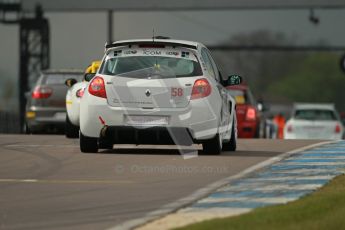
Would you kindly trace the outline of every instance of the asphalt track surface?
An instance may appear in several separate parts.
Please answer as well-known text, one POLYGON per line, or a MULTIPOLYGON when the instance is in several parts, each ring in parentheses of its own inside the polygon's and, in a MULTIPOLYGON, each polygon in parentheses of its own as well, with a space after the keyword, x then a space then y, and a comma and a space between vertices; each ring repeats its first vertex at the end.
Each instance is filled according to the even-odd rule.
POLYGON ((139 218, 166 205, 189 195, 197 190, 226 177, 237 174, 250 167, 280 154, 319 142, 320 141, 296 141, 259 139, 255 140, 239 140, 237 152, 223 152, 220 156, 203 155, 189 159, 183 159, 174 146, 122 146, 113 150, 102 151, 96 154, 84 154, 79 151, 79 141, 67 139, 63 136, 49 135, 0 135, 0 229, 106 229, 134 219, 139 218))

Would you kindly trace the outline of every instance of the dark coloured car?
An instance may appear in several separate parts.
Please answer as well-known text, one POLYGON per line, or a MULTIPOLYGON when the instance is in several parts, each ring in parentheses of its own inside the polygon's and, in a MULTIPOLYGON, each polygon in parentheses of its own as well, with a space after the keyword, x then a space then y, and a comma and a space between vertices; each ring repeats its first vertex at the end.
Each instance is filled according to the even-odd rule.
POLYGON ((44 72, 43 71, 36 84, 32 89, 29 96, 27 94, 26 115, 26 119, 25 128, 27 133, 44 132, 50 132, 64 129, 66 117, 66 103, 65 99, 68 88, 64 85, 67 79, 73 78, 81 81, 83 77, 83 71, 75 70, 49 70, 44 72))
POLYGON ((231 95, 235 98, 236 102, 236 111, 238 127, 238 138, 259 138, 260 136, 261 113, 258 109, 257 103, 248 86, 244 84, 233 86, 227 87, 231 95))

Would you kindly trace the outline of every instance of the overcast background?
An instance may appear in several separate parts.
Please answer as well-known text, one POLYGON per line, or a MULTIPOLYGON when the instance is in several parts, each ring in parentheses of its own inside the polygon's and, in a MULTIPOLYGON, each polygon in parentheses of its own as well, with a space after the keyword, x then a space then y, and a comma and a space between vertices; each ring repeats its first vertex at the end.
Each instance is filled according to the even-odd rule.
MULTIPOLYGON (((230 11, 156 12, 114 12, 114 31, 113 36, 114 40, 151 37, 153 28, 156 35, 165 35, 173 38, 199 41, 207 45, 214 45, 219 44, 240 33, 248 33, 258 30, 266 30, 283 33, 289 37, 295 39, 296 44, 307 45, 313 44, 323 41, 335 46, 345 46, 345 32, 344 28, 345 18, 345 10, 315 10, 315 15, 320 18, 320 23, 316 26, 309 21, 309 10, 252 10, 230 11)), ((101 58, 104 50, 104 45, 107 38, 107 14, 102 12, 88 13, 49 13, 44 15, 50 20, 51 40, 51 68, 84 68, 93 60, 101 58)), ((0 24, 0 95, 4 94, 6 90, 12 89, 15 96, 16 92, 19 67, 18 45, 19 28, 15 25, 8 25, 0 24)), ((14 96, 12 102, 2 99, 1 104, 16 110, 15 103, 16 99, 14 96)))

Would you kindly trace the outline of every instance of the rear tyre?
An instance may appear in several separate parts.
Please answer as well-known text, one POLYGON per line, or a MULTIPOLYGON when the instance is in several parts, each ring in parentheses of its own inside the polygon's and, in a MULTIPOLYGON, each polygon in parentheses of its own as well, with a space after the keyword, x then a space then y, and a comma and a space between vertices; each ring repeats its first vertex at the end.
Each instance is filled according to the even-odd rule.
POLYGON ((222 142, 221 142, 219 134, 217 133, 215 137, 206 141, 203 144, 202 142, 203 148, 202 154, 203 153, 209 155, 219 155, 221 153, 222 149, 222 142))
POLYGON ((96 138, 84 136, 80 131, 79 137, 80 141, 80 148, 81 152, 86 153, 97 153, 98 151, 98 139, 96 138))
POLYGON ((230 138, 229 142, 223 143, 223 150, 226 151, 236 151, 237 145, 237 139, 235 129, 235 125, 233 122, 231 134, 231 138, 230 138))
POLYGON ((79 127, 72 124, 68 116, 69 115, 66 115, 65 130, 65 136, 68 138, 78 138, 79 136, 79 127))

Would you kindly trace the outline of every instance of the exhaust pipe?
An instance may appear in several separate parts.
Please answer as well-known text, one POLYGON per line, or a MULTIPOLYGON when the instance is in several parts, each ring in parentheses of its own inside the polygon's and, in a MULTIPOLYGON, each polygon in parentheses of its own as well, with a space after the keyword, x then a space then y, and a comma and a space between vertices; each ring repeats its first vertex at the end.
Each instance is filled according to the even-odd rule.
POLYGON ((107 136, 107 132, 108 126, 104 125, 106 126, 103 126, 100 132, 100 136, 101 138, 105 138, 107 136))
POLYGON ((100 115, 99 118, 99 119, 101 123, 103 126, 100 132, 100 136, 101 138, 105 138, 107 135, 106 136, 108 127, 106 124, 104 120, 100 115))

